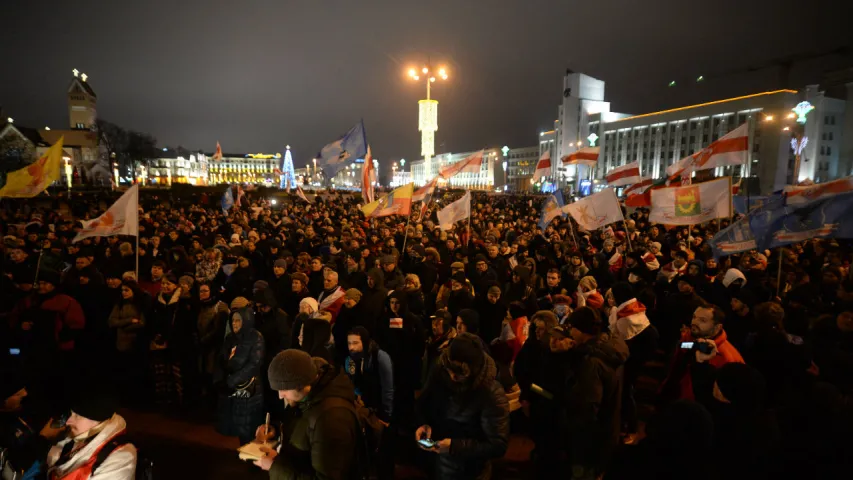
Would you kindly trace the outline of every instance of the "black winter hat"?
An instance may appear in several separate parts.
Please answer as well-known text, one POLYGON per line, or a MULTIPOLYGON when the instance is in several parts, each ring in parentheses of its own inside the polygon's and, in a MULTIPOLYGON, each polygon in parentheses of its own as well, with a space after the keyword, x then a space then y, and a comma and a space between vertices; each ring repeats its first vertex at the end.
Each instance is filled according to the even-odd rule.
POLYGON ((601 332, 602 326, 602 322, 598 313, 590 307, 580 307, 571 313, 568 320, 571 326, 579 331, 588 335, 597 335, 601 332))
POLYGON ((90 420, 97 422, 103 422, 109 419, 117 412, 119 405, 115 392, 110 389, 107 384, 93 380, 77 385, 70 404, 70 409, 75 413, 90 420))
POLYGON ((293 390, 300 389, 313 383, 317 377, 318 373, 318 369, 310 355, 302 350, 293 349, 289 349, 277 354, 272 360, 268 369, 268 373, 270 386, 273 390, 293 390))
POLYGON ((626 282, 617 282, 611 287, 611 291, 613 295, 615 302, 617 306, 629 300, 635 296, 633 292, 632 288, 630 284, 626 282))
POLYGON ((464 363, 468 365, 471 372, 479 372, 482 368, 485 361, 485 353, 482 346, 481 340, 476 335, 469 333, 460 333, 452 341, 449 348, 449 357, 451 361, 464 363))
POLYGON ((37 280, 49 283, 55 286, 60 286, 61 277, 59 273, 52 270, 44 270, 39 272, 37 280))

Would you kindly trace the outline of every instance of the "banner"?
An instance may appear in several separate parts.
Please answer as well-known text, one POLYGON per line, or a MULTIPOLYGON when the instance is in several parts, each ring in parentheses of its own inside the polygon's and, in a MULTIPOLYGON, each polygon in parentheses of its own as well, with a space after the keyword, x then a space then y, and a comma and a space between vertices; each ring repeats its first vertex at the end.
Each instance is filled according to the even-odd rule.
POLYGON ((37 160, 31 164, 7 174, 6 183, 0 190, 0 197, 25 198, 30 198, 40 194, 51 184, 60 178, 60 165, 63 154, 63 145, 64 137, 60 137, 58 141, 51 147, 37 160))
MULTIPOLYGON (((708 243, 712 250, 713 256, 717 259, 721 257, 738 253, 754 249, 758 246, 750 228, 749 222, 750 216, 746 216, 741 218, 725 229, 717 233, 708 243)), ((757 214, 757 211, 752 212, 757 214)))
POLYGON ((439 176, 445 179, 449 179, 456 175, 456 174, 465 172, 479 174, 483 160, 484 152, 485 151, 481 150, 456 163, 442 167, 439 171, 439 176))
POLYGON ((223 195, 221 201, 221 207, 224 213, 227 213, 232 208, 234 204, 234 200, 232 192, 232 187, 229 185, 223 195))
POLYGON ((639 162, 636 161, 610 170, 606 175, 607 184, 613 187, 627 185, 635 184, 643 180, 640 174, 640 169, 639 162))
POLYGON ((138 185, 134 184, 111 206, 101 215, 95 219, 81 222, 83 227, 71 242, 74 243, 89 237, 100 237, 118 235, 138 235, 138 185))
POLYGON ((744 196, 738 195, 732 197, 733 205, 735 212, 739 214, 746 214, 751 211, 760 208, 774 200, 779 198, 778 194, 774 195, 768 196, 744 196))
POLYGON ((439 222, 439 226, 442 231, 450 230, 457 221, 466 219, 470 217, 471 203, 471 195, 469 190, 464 196, 448 205, 439 211, 437 215, 439 222))
POLYGON ((580 149, 573 153, 563 156, 561 160, 564 165, 568 165, 573 164, 590 166, 591 167, 596 165, 600 154, 600 147, 586 147, 580 149))
POLYGON ((571 215, 581 228, 591 231, 601 228, 612 223, 624 220, 623 214, 617 198, 614 189, 610 188, 606 189, 563 207, 563 210, 571 215))
POLYGON ((413 190, 413 183, 409 183, 392 191, 388 194, 373 202, 362 207, 362 211, 367 218, 392 215, 410 215, 411 209, 413 190))
POLYGON ((326 145, 322 149, 317 155, 318 158, 317 165, 321 167, 326 177, 330 179, 339 171, 359 158, 363 158, 367 151, 367 141, 363 121, 359 121, 355 126, 351 128, 348 132, 335 141, 326 145))
POLYGON ((539 223, 538 224, 539 228, 544 231, 549 223, 558 216, 564 215, 563 209, 564 205, 564 199, 561 192, 559 190, 548 196, 543 204, 539 223))
POLYGON ((311 203, 305 194, 300 185, 296 185, 296 192, 298 197, 303 200, 307 203, 311 203))
POLYGON ((691 225, 703 223, 713 219, 731 216, 731 181, 730 176, 716 180, 685 186, 655 189, 651 191, 651 208, 649 218, 649 222, 671 225, 691 225))
POLYGON ((853 207, 853 191, 830 196, 825 196, 804 204, 785 205, 783 200, 773 202, 763 209, 761 215, 750 215, 750 228, 754 235, 759 249, 768 249, 804 241, 813 238, 853 238, 853 221, 850 221, 850 212, 853 207))

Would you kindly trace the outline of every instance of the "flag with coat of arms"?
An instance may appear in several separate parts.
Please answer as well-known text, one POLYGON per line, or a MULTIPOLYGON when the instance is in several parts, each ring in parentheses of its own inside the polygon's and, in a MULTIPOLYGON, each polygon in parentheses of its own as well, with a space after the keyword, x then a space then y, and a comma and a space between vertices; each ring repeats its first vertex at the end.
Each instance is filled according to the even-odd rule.
POLYGON ((657 189, 651 191, 651 208, 648 221, 668 225, 691 225, 703 223, 718 218, 730 217, 732 213, 731 188, 731 176, 719 179, 691 185, 657 189))

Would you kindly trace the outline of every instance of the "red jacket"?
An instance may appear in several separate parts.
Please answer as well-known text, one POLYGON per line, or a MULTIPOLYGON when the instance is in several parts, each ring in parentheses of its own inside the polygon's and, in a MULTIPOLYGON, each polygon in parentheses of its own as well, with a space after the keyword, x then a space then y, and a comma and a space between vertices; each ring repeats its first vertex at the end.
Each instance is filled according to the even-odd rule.
POLYGON ((38 295, 29 295, 17 303, 9 315, 9 323, 12 330, 17 330, 21 322, 27 320, 26 312, 31 309, 37 309, 47 312, 52 312, 54 316, 54 336, 59 349, 63 351, 74 351, 74 333, 82 331, 85 326, 85 316, 79 303, 70 296, 63 294, 57 294, 46 299, 39 306, 37 303, 38 295))

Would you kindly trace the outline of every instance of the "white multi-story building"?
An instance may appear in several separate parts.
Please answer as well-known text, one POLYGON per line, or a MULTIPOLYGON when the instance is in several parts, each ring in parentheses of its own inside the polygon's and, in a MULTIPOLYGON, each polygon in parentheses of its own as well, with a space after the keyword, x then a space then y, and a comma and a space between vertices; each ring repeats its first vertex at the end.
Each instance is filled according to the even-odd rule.
POLYGON ((178 183, 197 185, 206 185, 210 184, 208 158, 203 152, 196 152, 180 154, 173 150, 165 149, 161 157, 147 162, 147 180, 154 184, 167 185, 178 183))
POLYGON ((718 169, 715 174, 747 177, 747 188, 756 193, 766 193, 780 189, 785 185, 804 180, 825 181, 849 174, 838 167, 842 128, 847 107, 846 101, 828 97, 815 86, 808 86, 801 91, 781 90, 758 93, 637 115, 611 112, 609 102, 604 101, 604 82, 585 75, 568 71, 564 79, 563 101, 560 106, 558 154, 560 158, 586 146, 600 146, 601 152, 597 167, 559 167, 563 178, 568 184, 583 179, 592 179, 600 183, 610 169, 635 161, 639 161, 643 175, 659 178, 665 174, 666 167, 699 150, 744 123, 749 123, 749 160, 745 167, 718 169), (798 179, 793 178, 795 159, 790 140, 803 137, 809 139, 802 153, 798 179), (806 115, 805 123, 799 123, 793 109, 803 101, 815 108, 806 115))
POLYGON ((281 161, 281 153, 269 154, 257 154, 223 154, 222 160, 216 161, 210 160, 208 164, 210 184, 229 183, 279 184, 279 176, 276 172, 281 161))
POLYGON ((391 183, 390 187, 396 187, 412 183, 412 171, 403 171, 398 169, 393 172, 391 183))
MULTIPOLYGON (((493 190, 497 188, 503 189, 506 177, 503 164, 504 158, 500 148, 489 148, 484 150, 483 161, 479 173, 459 173, 446 182, 441 180, 439 185, 451 188, 463 188, 477 190, 493 190)), ((462 153, 446 153, 437 155, 432 158, 430 172, 426 172, 423 159, 416 160, 411 162, 411 177, 416 186, 422 186, 437 176, 440 169, 446 166, 451 165, 464 159, 477 152, 466 152, 462 153)))

